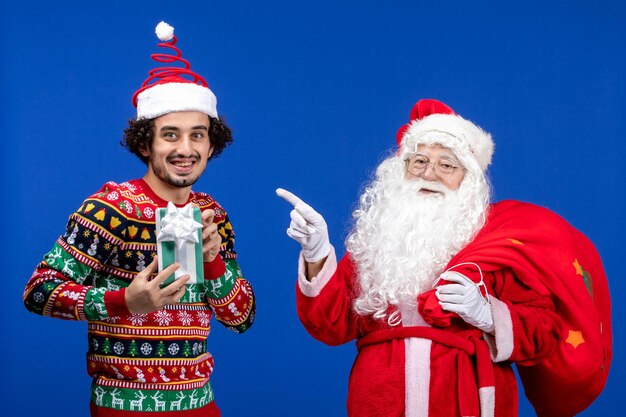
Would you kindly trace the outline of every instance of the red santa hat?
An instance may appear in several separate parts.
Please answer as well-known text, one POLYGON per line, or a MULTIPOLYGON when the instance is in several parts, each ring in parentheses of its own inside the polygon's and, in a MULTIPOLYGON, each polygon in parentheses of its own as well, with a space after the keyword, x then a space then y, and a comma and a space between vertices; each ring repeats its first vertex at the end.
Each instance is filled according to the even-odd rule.
POLYGON ((408 158, 410 154, 415 152, 418 145, 422 144, 426 145, 439 144, 450 149, 462 160, 469 156, 474 158, 484 173, 491 162, 494 149, 494 144, 490 134, 484 131, 480 127, 456 114, 450 107, 443 103, 432 99, 424 99, 418 101, 412 108, 410 116, 410 122, 399 129, 396 136, 396 140, 399 147, 399 152, 402 157, 408 158))
POLYGON ((162 21, 156 27, 155 33, 161 42, 158 46, 172 50, 175 54, 160 53, 151 55, 151 58, 160 63, 182 63, 185 67, 167 66, 159 67, 149 71, 149 76, 133 96, 133 104, 137 109, 137 119, 151 119, 168 113, 180 111, 199 111, 217 119, 217 101, 214 94, 209 88, 203 77, 190 70, 190 63, 182 57, 181 51, 175 46, 177 42, 173 27, 162 21))

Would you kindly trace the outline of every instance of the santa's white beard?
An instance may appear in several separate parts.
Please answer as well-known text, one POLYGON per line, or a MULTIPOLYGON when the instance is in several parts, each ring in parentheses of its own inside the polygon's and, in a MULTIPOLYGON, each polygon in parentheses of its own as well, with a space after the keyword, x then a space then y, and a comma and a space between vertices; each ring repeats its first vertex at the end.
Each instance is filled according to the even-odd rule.
POLYGON ((450 190, 439 182, 429 182, 421 179, 409 180, 404 179, 405 165, 403 159, 393 156, 384 161, 377 170, 377 177, 366 189, 360 199, 359 208, 353 213, 356 223, 346 242, 347 248, 357 267, 359 289, 354 305, 356 313, 363 315, 372 314, 377 320, 387 316, 389 307, 401 305, 416 306, 418 294, 430 289, 451 258, 471 240, 484 224, 489 197, 489 187, 483 174, 467 171, 460 187, 456 190, 450 190), (437 186, 441 193, 427 194, 418 192, 425 184, 430 190, 437 186))

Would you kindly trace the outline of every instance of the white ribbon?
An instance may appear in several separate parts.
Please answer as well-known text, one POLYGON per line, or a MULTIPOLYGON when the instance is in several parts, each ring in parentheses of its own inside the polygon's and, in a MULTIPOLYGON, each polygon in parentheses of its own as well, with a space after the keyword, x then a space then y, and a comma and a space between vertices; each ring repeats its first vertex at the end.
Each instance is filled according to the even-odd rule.
POLYGON ((193 207, 191 203, 181 208, 176 207, 172 202, 168 202, 166 213, 161 219, 161 227, 157 235, 157 242, 172 241, 176 244, 174 254, 176 262, 180 263, 181 267, 176 271, 175 276, 178 277, 189 273, 188 268, 187 252, 185 246, 186 243, 199 243, 197 229, 202 228, 202 224, 196 221, 193 216, 193 207))

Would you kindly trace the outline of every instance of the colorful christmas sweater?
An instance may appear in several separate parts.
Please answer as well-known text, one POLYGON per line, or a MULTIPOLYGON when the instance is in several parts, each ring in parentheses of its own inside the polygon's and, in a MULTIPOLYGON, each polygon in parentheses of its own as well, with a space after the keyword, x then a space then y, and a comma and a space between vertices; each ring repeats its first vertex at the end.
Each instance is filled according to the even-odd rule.
POLYGON ((142 179, 117 184, 109 181, 96 193, 87 199, 69 218, 65 232, 36 268, 25 289, 23 298, 26 308, 35 313, 56 318, 87 321, 89 346, 87 356, 88 373, 93 379, 91 394, 92 403, 98 407, 131 411, 162 411, 192 410, 209 405, 214 399, 209 379, 215 362, 206 347, 212 315, 226 327, 239 333, 249 329, 255 317, 255 298, 251 285, 243 277, 234 248, 234 233, 226 211, 208 194, 192 192, 188 201, 197 204, 201 210, 213 209, 221 240, 220 254, 213 262, 204 264, 205 283, 189 285, 179 304, 166 306, 150 314, 131 314, 125 303, 125 289, 139 272, 156 256, 155 210, 168 204, 157 196, 142 179))

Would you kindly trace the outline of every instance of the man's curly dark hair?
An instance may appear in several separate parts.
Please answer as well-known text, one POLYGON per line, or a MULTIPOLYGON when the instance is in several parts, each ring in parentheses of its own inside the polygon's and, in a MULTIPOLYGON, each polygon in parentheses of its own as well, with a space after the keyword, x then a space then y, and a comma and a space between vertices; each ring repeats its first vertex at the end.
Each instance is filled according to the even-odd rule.
MULTIPOLYGON (((147 166, 149 158, 141 154, 141 149, 150 149, 154 136, 155 118, 150 119, 139 119, 141 120, 129 119, 128 126, 124 131, 124 136, 120 144, 141 159, 147 166)), ((215 118, 207 115, 210 121, 209 130, 210 143, 213 147, 213 152, 209 160, 218 156, 226 147, 232 143, 232 131, 226 124, 223 117, 215 118)))

